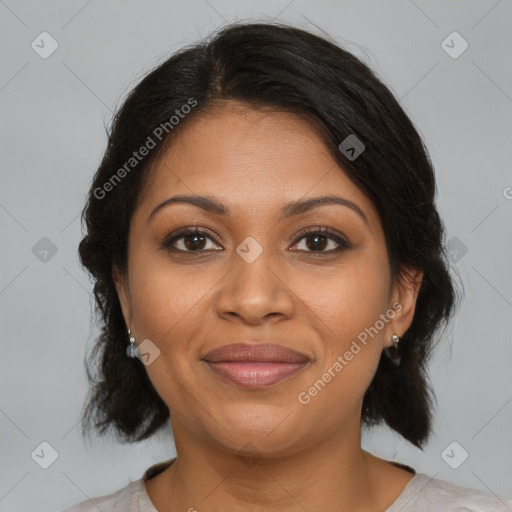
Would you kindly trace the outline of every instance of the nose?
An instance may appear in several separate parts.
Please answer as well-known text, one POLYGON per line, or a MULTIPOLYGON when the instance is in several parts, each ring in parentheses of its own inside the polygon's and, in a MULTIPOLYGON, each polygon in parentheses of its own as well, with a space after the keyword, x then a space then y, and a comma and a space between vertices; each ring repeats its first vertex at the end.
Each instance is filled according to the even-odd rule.
POLYGON ((233 262, 231 270, 227 273, 221 281, 216 300, 216 304, 218 315, 231 320, 236 319, 255 325, 262 324, 270 318, 275 320, 292 317, 295 305, 294 294, 287 284, 289 280, 283 258, 271 257, 270 251, 264 250, 253 261, 244 258, 238 253, 233 253, 233 262))

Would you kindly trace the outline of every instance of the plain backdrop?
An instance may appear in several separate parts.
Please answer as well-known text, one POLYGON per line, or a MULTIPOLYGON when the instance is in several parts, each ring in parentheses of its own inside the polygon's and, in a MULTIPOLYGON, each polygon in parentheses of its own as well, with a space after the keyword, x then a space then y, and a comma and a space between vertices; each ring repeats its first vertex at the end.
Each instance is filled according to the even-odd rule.
POLYGON ((22 1, 0 0, 1 67, 0 76, 1 136, 0 226, 1 230, 0 298, 1 306, 0 511, 57 511, 87 498, 109 493, 138 478, 152 464, 175 456, 172 435, 167 431, 142 444, 122 445, 108 438, 84 444, 77 424, 87 388, 83 358, 96 333, 91 318, 91 283, 78 264, 77 247, 82 236, 79 217, 90 181, 106 146, 105 126, 110 122, 114 108, 147 71, 181 47, 209 34, 213 30, 234 20, 269 21, 274 18, 321 34, 322 30, 367 62, 394 92, 424 138, 436 168, 439 194, 438 207, 446 224, 453 267, 464 283, 465 297, 451 329, 440 342, 429 370, 438 401, 434 434, 423 452, 382 427, 364 434, 364 447, 377 455, 409 464, 416 470, 469 487, 512 497, 512 282, 511 261, 512 177, 511 173, 512 75, 510 63, 512 4, 510 0, 412 1, 195 0, 181 1, 22 1))

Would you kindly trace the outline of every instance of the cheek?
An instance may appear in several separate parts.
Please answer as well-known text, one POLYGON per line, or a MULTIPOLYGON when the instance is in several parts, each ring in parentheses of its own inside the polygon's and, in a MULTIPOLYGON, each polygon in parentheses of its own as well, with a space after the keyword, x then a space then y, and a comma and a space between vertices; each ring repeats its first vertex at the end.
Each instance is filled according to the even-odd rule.
POLYGON ((309 309, 314 310, 316 318, 316 330, 321 333, 317 350, 319 356, 317 367, 309 380, 297 396, 297 401, 315 416, 330 418, 335 423, 342 421, 352 414, 357 414, 365 393, 376 371, 382 351, 383 329, 374 331, 375 326, 387 308, 387 285, 386 276, 374 265, 362 265, 358 267, 352 267, 338 273, 338 279, 326 281, 322 292, 310 297, 309 309))
POLYGON ((296 401, 300 414, 315 418, 322 418, 322 422, 319 428, 329 430, 333 425, 338 426, 349 418, 359 418, 360 410, 364 395, 374 376, 378 363, 378 359, 375 355, 363 350, 358 354, 354 355, 351 361, 340 362, 337 358, 320 370, 314 379, 297 394, 296 401))
POLYGON ((133 310, 138 342, 148 338, 158 347, 159 355, 152 365, 145 366, 148 374, 159 394, 169 403, 173 403, 175 398, 168 395, 175 395, 179 389, 180 383, 187 382, 190 378, 188 367, 190 360, 194 358, 198 347, 191 341, 200 337, 201 322, 197 318, 206 318, 204 309, 207 302, 207 294, 210 287, 204 278, 199 278, 196 272, 171 272, 168 265, 153 261, 153 265, 139 266, 138 274, 132 279, 133 310))
POLYGON ((204 309, 207 302, 207 292, 211 288, 203 277, 199 278, 198 271, 181 272, 171 269, 168 264, 153 260, 149 265, 139 265, 137 275, 132 279, 133 287, 132 291, 134 318, 140 340, 148 338, 159 348, 159 356, 146 369, 149 377, 158 394, 167 405, 171 404, 176 417, 195 398, 190 395, 190 361, 194 358, 196 348, 191 340, 197 339, 201 323, 198 318, 204 318, 204 309))
POLYGON ((137 325, 146 337, 152 335, 157 339, 167 340, 166 333, 178 329, 187 322, 187 317, 195 316, 196 308, 201 308, 207 299, 206 295, 211 286, 206 275, 200 272, 199 268, 193 269, 181 270, 177 267, 171 268, 170 264, 161 258, 147 258, 144 265, 137 265, 137 273, 132 280, 133 309, 137 319, 137 325))
POLYGON ((317 281, 313 292, 310 286, 305 302, 315 324, 314 328, 320 333, 318 351, 319 356, 318 367, 310 383, 312 387, 302 390, 321 408, 333 406, 329 401, 335 395, 340 404, 340 411, 356 407, 370 383, 377 368, 382 350, 383 328, 386 324, 382 322, 381 315, 387 310, 388 280, 387 267, 380 262, 374 261, 365 261, 361 258, 356 264, 336 269, 336 273, 317 281))
POLYGON ((316 319, 320 332, 343 343, 355 337, 361 332, 375 324, 380 314, 385 312, 387 305, 389 282, 389 277, 386 266, 377 260, 362 258, 354 258, 354 263, 340 266, 327 272, 318 273, 314 278, 308 275, 301 278, 295 289, 308 308, 311 313, 311 318, 316 319))

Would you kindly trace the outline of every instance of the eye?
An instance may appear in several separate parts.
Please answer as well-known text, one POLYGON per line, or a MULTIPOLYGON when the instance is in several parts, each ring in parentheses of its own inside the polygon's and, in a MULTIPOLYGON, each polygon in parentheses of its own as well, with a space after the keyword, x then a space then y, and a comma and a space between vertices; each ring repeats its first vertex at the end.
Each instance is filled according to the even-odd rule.
MULTIPOLYGON (((205 248, 207 241, 219 243, 216 236, 206 231, 201 230, 196 227, 194 229, 186 228, 176 233, 174 233, 163 241, 162 246, 169 250, 179 252, 205 252, 212 249, 207 247, 205 248)), ((219 250, 214 248, 212 250, 219 250)))
MULTIPOLYGON (((303 248, 293 249, 294 251, 309 252, 318 256, 333 254, 341 251, 350 248, 350 244, 343 238, 331 231, 328 227, 316 226, 302 231, 294 246, 303 244, 303 248), (334 245, 328 251, 329 244, 334 245)), ((189 228, 180 229, 177 233, 173 233, 162 242, 162 247, 168 250, 176 252, 195 252, 197 253, 222 250, 215 248, 215 244, 220 245, 216 235, 205 230, 198 229, 197 226, 193 229, 189 228), (213 243, 213 247, 208 248, 208 242, 213 243)))
MULTIPOLYGON (((310 252, 316 255, 326 255, 339 252, 349 248, 350 244, 340 236, 336 234, 326 227, 318 226, 313 228, 309 228, 301 233, 301 237, 297 240, 301 243, 304 242, 302 246, 306 249, 294 249, 306 252, 310 252), (335 245, 335 247, 328 250, 323 250, 330 245, 328 244, 335 245)), ((294 245, 297 245, 297 241, 294 245)))

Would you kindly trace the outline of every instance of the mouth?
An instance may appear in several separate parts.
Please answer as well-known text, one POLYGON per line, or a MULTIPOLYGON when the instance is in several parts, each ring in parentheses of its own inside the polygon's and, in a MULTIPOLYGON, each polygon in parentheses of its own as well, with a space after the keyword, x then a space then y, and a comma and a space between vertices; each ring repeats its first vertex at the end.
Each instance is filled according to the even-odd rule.
POLYGON ((218 348, 208 353, 203 360, 216 375, 241 387, 255 389, 268 387, 295 376, 308 365, 311 361, 306 355, 280 345, 272 344, 235 344, 218 348))

